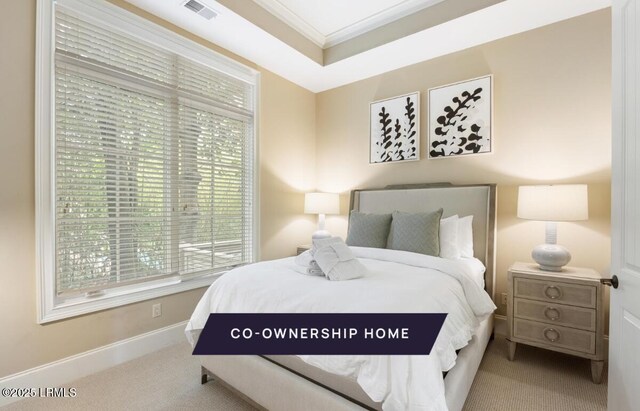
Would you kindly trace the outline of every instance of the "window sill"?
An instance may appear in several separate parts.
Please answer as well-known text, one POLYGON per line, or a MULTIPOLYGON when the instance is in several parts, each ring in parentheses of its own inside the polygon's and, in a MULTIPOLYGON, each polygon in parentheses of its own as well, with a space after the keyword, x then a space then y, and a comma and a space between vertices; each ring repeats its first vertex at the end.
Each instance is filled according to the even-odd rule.
POLYGON ((169 282, 165 281, 159 284, 153 284, 139 285, 133 290, 127 287, 120 289, 109 290, 105 294, 94 297, 82 297, 60 303, 50 308, 41 307, 38 323, 43 324, 61 320, 81 315, 117 307, 190 290, 210 286, 222 273, 216 273, 187 280, 174 280, 169 282))

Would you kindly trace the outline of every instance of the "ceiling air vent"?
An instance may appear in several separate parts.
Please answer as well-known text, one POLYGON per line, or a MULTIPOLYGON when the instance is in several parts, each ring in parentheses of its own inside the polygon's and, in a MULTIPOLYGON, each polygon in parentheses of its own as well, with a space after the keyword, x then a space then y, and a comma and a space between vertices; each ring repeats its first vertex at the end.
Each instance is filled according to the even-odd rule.
POLYGON ((184 3, 184 7, 194 12, 204 18, 208 20, 213 19, 217 17, 219 13, 198 1, 194 0, 190 0, 184 3))

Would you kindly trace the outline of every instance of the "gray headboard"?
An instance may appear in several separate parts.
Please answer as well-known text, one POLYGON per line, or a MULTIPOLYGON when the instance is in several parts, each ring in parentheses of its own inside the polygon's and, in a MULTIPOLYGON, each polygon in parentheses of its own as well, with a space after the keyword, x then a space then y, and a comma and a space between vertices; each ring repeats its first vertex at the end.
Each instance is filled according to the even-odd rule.
POLYGON ((480 259, 486 267, 485 280, 485 286, 488 293, 494 298, 495 270, 496 195, 496 184, 474 185, 454 185, 447 183, 434 183, 432 184, 422 184, 389 186, 383 189, 374 189, 352 190, 351 195, 350 210, 372 213, 389 213, 395 210, 407 212, 424 212, 433 211, 442 207, 444 211, 443 218, 457 214, 461 216, 473 215, 474 254, 476 258, 480 259))

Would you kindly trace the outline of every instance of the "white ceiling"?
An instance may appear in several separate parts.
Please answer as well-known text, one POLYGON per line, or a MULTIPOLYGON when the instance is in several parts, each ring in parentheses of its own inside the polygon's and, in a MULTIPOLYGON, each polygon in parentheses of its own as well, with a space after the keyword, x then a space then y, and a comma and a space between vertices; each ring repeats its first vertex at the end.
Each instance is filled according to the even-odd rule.
POLYGON ((610 6, 612 0, 508 0, 355 55, 326 66, 322 66, 244 18, 212 0, 203 0, 221 14, 214 20, 207 21, 181 6, 184 0, 126 0, 129 2, 259 65, 313 92, 319 92, 367 78, 409 65, 468 48, 610 6))
POLYGON ((324 0, 320 1, 298 0, 252 0, 295 29, 321 47, 328 47, 379 27, 422 9, 438 3, 444 0, 324 0))

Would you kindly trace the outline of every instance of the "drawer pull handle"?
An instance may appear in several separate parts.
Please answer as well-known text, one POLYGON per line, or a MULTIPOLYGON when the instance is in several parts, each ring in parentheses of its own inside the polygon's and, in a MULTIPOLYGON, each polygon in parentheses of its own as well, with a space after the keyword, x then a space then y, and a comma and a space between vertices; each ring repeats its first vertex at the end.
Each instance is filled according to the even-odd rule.
POLYGON ((560 317, 560 312, 557 308, 551 307, 546 307, 544 311, 544 316, 550 320, 555 321, 559 319, 560 317))
POLYGON ((551 342, 555 342, 559 340, 560 338, 560 333, 556 330, 553 328, 545 328, 543 332, 543 334, 546 339, 551 342))
POLYGON ((544 293, 547 298, 553 299, 557 299, 561 297, 562 293, 559 287, 552 285, 550 286, 546 286, 544 290, 544 293), (553 292, 551 291, 554 290, 553 292))

